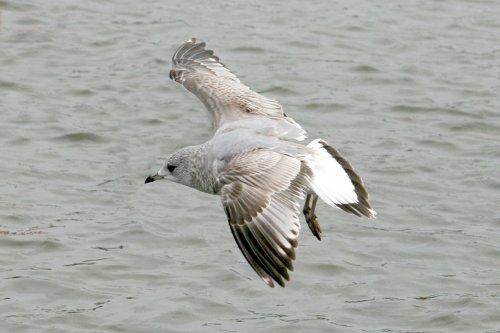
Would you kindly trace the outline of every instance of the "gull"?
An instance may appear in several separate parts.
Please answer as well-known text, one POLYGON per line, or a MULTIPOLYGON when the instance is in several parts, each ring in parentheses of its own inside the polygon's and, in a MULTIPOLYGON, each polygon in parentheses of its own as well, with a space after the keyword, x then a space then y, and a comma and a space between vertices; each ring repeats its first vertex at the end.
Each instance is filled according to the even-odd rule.
POLYGON ((321 240, 321 230, 315 211, 319 197, 329 205, 361 217, 375 218, 376 213, 371 207, 363 182, 350 163, 335 149, 324 140, 316 139, 305 145, 301 143, 306 137, 306 131, 294 120, 285 114, 281 105, 275 100, 264 96, 252 90, 237 78, 202 41, 192 38, 180 46, 173 55, 173 67, 170 72, 170 78, 179 83, 201 100, 211 116, 214 132, 213 138, 204 143, 183 148, 173 153, 156 173, 146 178, 145 183, 161 180, 168 180, 188 186, 207 193, 219 195, 234 238, 244 257, 259 276, 272 288, 275 282, 283 288, 290 279, 289 273, 293 268, 300 227, 300 201, 305 201, 302 211, 312 234, 321 240))

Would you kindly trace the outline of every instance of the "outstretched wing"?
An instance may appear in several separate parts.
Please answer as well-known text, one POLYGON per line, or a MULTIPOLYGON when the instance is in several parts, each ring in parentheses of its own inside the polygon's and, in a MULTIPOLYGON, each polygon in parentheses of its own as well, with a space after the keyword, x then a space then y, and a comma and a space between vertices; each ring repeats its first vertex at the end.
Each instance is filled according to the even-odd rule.
POLYGON ((309 185, 310 170, 305 164, 296 158, 261 148, 257 148, 237 155, 230 161, 218 179, 222 186, 220 191, 222 203, 228 218, 232 233, 241 251, 251 266, 257 273, 269 286, 274 287, 273 280, 283 287, 285 280, 289 280, 289 271, 293 270, 292 260, 294 260, 300 226, 299 220, 298 201, 304 197, 304 189, 309 185))
POLYGON ((293 119, 285 115, 281 106, 276 100, 265 97, 253 91, 245 85, 221 63, 213 51, 205 48, 205 43, 192 38, 177 49, 172 58, 173 67, 170 73, 170 78, 181 84, 200 99, 209 111, 212 117, 215 130, 227 122, 254 116, 268 117, 285 123, 301 130, 302 134, 299 139, 303 139, 305 132, 293 119))

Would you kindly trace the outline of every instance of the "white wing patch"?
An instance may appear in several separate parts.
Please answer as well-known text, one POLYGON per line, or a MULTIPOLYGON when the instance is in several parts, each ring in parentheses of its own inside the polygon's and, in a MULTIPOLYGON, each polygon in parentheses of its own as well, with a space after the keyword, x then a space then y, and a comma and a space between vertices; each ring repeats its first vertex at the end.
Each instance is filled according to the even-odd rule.
POLYGON ((354 186, 350 180, 348 175, 337 161, 324 149, 318 138, 307 145, 312 148, 317 152, 309 163, 309 165, 313 171, 312 188, 326 203, 332 206, 343 204, 357 203, 357 196, 354 190, 354 186))
POLYGON ((341 156, 336 150, 321 139, 317 139, 308 144, 308 147, 313 149, 313 153, 308 160, 308 164, 313 173, 312 180, 312 190, 324 201, 331 206, 336 206, 344 210, 359 216, 376 217, 376 212, 371 207, 368 201, 368 194, 365 188, 362 180, 354 170, 350 163, 341 156))

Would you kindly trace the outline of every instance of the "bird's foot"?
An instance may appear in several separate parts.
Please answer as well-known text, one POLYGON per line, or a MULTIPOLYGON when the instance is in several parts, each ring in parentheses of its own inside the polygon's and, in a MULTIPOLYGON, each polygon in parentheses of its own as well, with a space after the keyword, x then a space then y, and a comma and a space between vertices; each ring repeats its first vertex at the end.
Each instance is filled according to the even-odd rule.
POLYGON ((321 229, 319 224, 317 220, 317 216, 312 212, 311 208, 307 207, 306 209, 306 206, 303 210, 304 215, 307 223, 310 229, 314 236, 319 240, 321 240, 321 229))

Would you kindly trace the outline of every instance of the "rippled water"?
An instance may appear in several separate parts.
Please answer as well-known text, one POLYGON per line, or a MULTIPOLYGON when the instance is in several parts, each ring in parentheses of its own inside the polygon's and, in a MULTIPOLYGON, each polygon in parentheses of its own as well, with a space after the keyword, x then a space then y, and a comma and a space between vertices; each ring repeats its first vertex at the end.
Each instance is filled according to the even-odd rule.
POLYGON ((0 1, 0 332, 500 332, 500 216, 498 212, 500 184, 500 86, 499 1, 487 1, 296 1, 255 4, 241 1, 212 2, 154 1, 0 1), (287 113, 309 130, 310 138, 323 137, 344 153, 363 176, 379 216, 373 221, 359 219, 321 204, 318 211, 325 237, 320 243, 303 227, 293 279, 285 289, 270 289, 255 275, 240 253, 230 233, 219 199, 172 183, 143 185, 144 178, 159 167, 164 157, 180 147, 205 141, 212 135, 203 107, 186 90, 168 79, 171 54, 179 44, 193 36, 204 39, 246 84, 282 102, 287 113))

